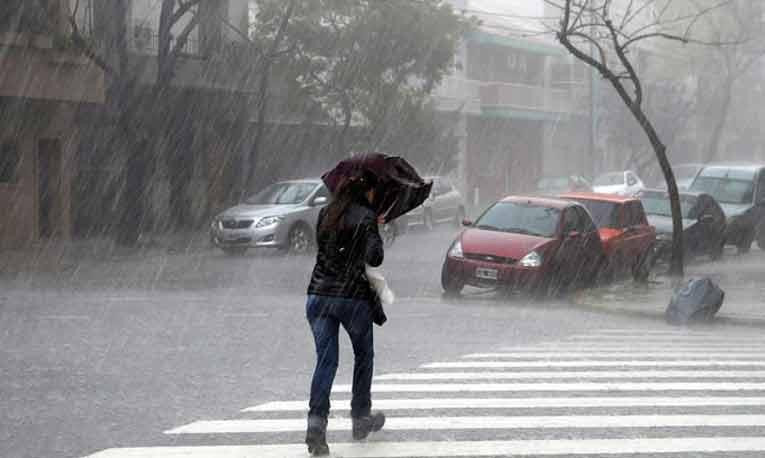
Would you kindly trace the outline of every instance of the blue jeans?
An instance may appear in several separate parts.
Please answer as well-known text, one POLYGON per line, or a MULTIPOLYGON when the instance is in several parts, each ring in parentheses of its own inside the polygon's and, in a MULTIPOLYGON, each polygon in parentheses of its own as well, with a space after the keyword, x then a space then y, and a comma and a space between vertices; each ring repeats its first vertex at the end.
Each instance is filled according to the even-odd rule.
POLYGON ((308 295, 306 307, 306 315, 314 337, 317 356, 317 361, 312 381, 309 408, 309 417, 318 417, 327 418, 330 410, 330 395, 338 364, 338 335, 340 323, 344 327, 350 338, 354 353, 354 366, 352 391, 351 414, 354 418, 369 415, 371 406, 371 385, 373 374, 373 325, 369 303, 363 300, 313 295, 308 295))

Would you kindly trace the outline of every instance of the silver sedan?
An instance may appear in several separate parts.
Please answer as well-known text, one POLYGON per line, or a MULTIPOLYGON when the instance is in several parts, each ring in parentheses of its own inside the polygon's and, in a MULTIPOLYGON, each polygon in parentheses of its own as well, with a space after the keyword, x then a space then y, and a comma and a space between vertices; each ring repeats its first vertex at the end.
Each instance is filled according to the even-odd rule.
POLYGON ((295 254, 302 254, 311 250, 315 243, 314 238, 316 223, 320 209, 329 202, 330 193, 319 178, 279 182, 246 199, 243 203, 228 209, 216 216, 211 223, 211 239, 214 244, 228 254, 243 254, 249 248, 272 248, 295 254))

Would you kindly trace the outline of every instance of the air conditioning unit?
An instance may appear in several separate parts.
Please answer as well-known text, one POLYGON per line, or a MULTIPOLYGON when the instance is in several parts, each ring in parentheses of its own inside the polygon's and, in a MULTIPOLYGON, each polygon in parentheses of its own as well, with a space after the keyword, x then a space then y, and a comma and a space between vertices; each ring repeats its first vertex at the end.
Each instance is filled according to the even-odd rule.
POLYGON ((151 28, 146 26, 136 25, 134 29, 133 43, 136 50, 141 51, 149 50, 151 45, 152 37, 153 32, 151 28))

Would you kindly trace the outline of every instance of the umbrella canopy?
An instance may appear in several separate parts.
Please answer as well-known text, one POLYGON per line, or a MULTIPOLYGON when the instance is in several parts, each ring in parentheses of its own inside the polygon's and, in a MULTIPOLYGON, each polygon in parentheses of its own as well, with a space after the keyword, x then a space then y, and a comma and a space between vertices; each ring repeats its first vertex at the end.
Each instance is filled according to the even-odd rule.
POLYGON ((334 193, 344 185, 348 180, 359 177, 366 173, 371 173, 377 178, 378 184, 375 190, 375 202, 373 203, 378 215, 384 216, 386 221, 390 221, 420 206, 429 197, 433 182, 426 182, 406 160, 401 157, 375 153, 355 156, 341 161, 331 170, 325 173, 322 178, 329 191, 334 193))

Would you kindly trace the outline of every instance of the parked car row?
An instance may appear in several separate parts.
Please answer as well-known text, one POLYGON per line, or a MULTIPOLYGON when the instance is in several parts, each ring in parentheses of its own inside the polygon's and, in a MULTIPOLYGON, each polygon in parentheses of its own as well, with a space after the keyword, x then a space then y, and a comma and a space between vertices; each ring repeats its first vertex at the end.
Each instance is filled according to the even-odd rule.
MULTIPOLYGON (((491 205, 475 222, 465 221, 466 228, 449 247, 442 267, 441 282, 446 293, 459 293, 466 285, 521 290, 535 294, 548 294, 611 279, 618 275, 628 273, 638 280, 646 279, 654 262, 670 258, 673 231, 669 197, 666 190, 646 188, 636 175, 627 171, 603 175, 593 182, 594 192, 564 192, 552 197, 528 196, 510 196, 491 205)), ((754 240, 765 250, 765 164, 708 164, 692 172, 693 179, 680 194, 685 256, 707 255, 716 260, 722 256, 725 243, 735 245, 740 253, 748 252, 754 240)), ((557 181, 561 187, 569 188, 573 180, 557 181)))
MULTIPOLYGON (((213 245, 218 247, 228 254, 243 254, 250 248, 272 248, 286 253, 303 254, 311 250, 315 244, 316 223, 320 209, 329 202, 330 193, 320 178, 277 182, 269 186, 235 206, 226 210, 213 218, 210 228, 210 239, 213 245)), ((404 233, 412 226, 422 226, 431 230, 435 224, 446 223, 460 225, 465 216, 465 205, 461 195, 448 178, 434 176, 425 178, 434 182, 430 197, 424 204, 405 216, 381 227, 381 235, 386 244, 391 244, 396 237, 404 233)))

